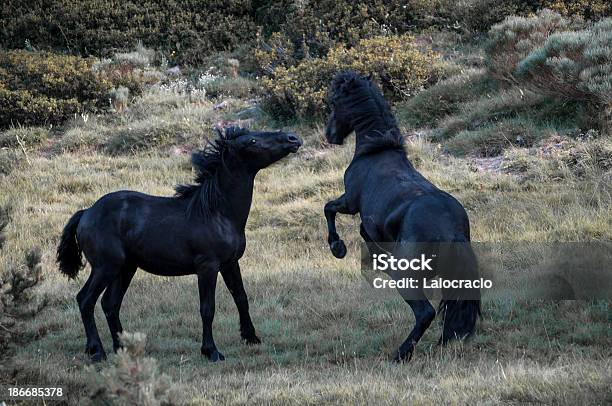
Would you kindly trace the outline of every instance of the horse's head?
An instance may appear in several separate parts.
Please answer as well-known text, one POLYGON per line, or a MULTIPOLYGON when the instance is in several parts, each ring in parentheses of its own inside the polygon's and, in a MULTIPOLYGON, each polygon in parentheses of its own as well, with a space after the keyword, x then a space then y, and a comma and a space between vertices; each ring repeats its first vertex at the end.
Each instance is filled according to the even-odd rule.
POLYGON ((329 143, 338 145, 342 145, 345 138, 354 130, 353 118, 355 107, 370 96, 364 89, 369 89, 370 83, 370 78, 364 77, 353 71, 347 71, 339 73, 335 76, 332 82, 330 92, 330 99, 331 113, 326 128, 326 138, 329 143))
POLYGON ((281 159, 291 153, 296 153, 302 144, 302 140, 293 133, 280 131, 270 132, 256 132, 238 128, 231 128, 226 130, 226 137, 229 138, 230 149, 234 158, 245 164, 249 169, 257 171, 266 167, 281 159))

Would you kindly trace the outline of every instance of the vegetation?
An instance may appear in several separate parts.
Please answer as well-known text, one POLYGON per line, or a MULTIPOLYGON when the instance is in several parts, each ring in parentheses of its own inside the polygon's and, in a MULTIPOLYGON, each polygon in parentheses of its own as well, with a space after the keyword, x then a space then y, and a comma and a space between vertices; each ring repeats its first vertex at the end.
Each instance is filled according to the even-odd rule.
POLYGON ((0 19, 3 23, 0 42, 4 47, 22 47, 25 41, 38 49, 59 49, 81 54, 108 57, 115 51, 131 49, 138 40, 147 45, 164 51, 167 58, 176 63, 198 63, 211 52, 231 49, 254 38, 257 28, 251 16, 252 2, 247 0, 217 0, 213 1, 193 0, 178 2, 170 2, 155 0, 124 1, 115 3, 111 8, 105 0, 60 0, 23 2, 19 0, 9 0, 2 3, 0 19))
MULTIPOLYGON (((41 253, 38 248, 28 250, 25 256, 25 265, 13 262, 4 263, 0 271, 0 358, 10 344, 21 341, 23 332, 23 324, 43 308, 45 304, 43 300, 35 295, 34 291, 41 281, 42 276, 41 253)), ((10 206, 0 206, 0 252, 6 241, 5 230, 9 223, 11 211, 10 206)))
POLYGON ((55 124, 84 111, 104 108, 107 103, 109 84, 95 76, 91 68, 94 60, 48 53, 38 53, 19 50, 17 51, 0 51, 0 129, 19 124, 24 125, 55 124))
POLYGON ((138 405, 163 406, 180 404, 178 389, 168 376, 159 372, 156 359, 145 357, 146 335, 139 333, 129 333, 123 332, 119 337, 124 348, 120 349, 113 360, 113 364, 98 374, 94 370, 94 391, 91 395, 92 404, 138 405))
MULTIPOLYGON (((341 149, 327 146, 323 133, 328 81, 337 70, 351 68, 370 74, 384 88, 407 138, 408 157, 424 176, 459 199, 470 214, 473 241, 611 241, 612 143, 610 108, 610 5, 604 0, 515 0, 304 2, 278 0, 189 2, 125 1, 113 8, 98 1, 64 0, 21 2, 10 0, 1 4, 0 44, 29 50, 0 50, 0 262, 0 384, 62 385, 68 393, 68 403, 209 403, 302 404, 306 403, 439 404, 496 403, 609 404, 612 367, 610 301, 559 302, 502 300, 485 300, 477 335, 467 345, 435 346, 441 325, 431 326, 409 364, 392 365, 388 361, 413 317, 399 295, 371 290, 359 272, 359 218, 338 216, 338 226, 350 253, 340 262, 327 251, 323 203, 342 194, 342 175, 353 154, 351 137, 341 149), (53 260, 58 237, 69 216, 109 192, 125 188, 168 197, 175 186, 193 178, 187 154, 205 143, 215 126, 235 125, 275 129, 280 121, 306 141, 297 155, 259 173, 247 229, 247 247, 241 266, 254 322, 264 344, 249 348, 240 341, 235 304, 221 281, 218 288, 215 338, 229 359, 213 366, 199 356, 201 330, 196 277, 166 278, 137 273, 123 304, 122 321, 127 331, 141 331, 149 337, 138 334, 123 336, 127 348, 96 369, 88 366, 80 315, 74 299, 89 272, 74 282, 61 277, 53 260), (27 95, 28 104, 11 103, 27 95)), ((96 316, 104 344, 111 342, 100 307, 96 316)), ((521 264, 517 253, 509 252, 508 264, 521 264)))
MULTIPOLYGON (((272 78, 264 79, 263 85, 267 93, 267 105, 274 115, 288 117, 297 116, 301 118, 322 117, 327 111, 327 93, 330 82, 334 75, 343 70, 352 69, 367 75, 372 73, 373 79, 381 83, 386 94, 392 101, 400 100, 409 97, 437 79, 442 73, 442 66, 435 54, 430 51, 422 52, 415 46, 413 37, 409 35, 378 37, 361 40, 355 47, 347 49, 343 46, 339 46, 329 51, 326 57, 307 59, 295 66, 286 67, 278 66, 274 69, 270 68, 272 78)), ((269 61, 275 58, 271 57, 263 59, 269 61)))
POLYGON ((612 53, 610 42, 610 19, 605 19, 581 29, 583 22, 571 21, 550 10, 544 10, 531 17, 510 17, 491 28, 485 47, 485 68, 469 69, 438 83, 397 107, 399 114, 408 124, 435 128, 434 138, 445 143, 446 148, 450 153, 487 156, 500 155, 508 146, 533 146, 539 141, 556 134, 578 134, 593 130, 598 134, 608 135, 610 130, 610 104, 612 77, 609 69, 612 53))

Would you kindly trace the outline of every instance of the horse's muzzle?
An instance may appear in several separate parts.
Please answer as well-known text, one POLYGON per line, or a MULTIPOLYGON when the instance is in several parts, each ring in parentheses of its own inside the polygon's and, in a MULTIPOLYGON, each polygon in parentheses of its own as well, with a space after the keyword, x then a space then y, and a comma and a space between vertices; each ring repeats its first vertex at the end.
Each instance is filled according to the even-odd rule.
POLYGON ((287 140, 289 143, 289 147, 290 151, 294 153, 298 151, 298 150, 303 144, 302 140, 294 134, 288 134, 287 136, 287 140))

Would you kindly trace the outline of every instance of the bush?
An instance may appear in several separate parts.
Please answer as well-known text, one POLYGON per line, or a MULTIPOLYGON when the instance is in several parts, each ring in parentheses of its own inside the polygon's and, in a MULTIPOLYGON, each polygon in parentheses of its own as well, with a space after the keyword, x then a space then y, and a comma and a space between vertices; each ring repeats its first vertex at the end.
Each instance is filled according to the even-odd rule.
POLYGON ((0 39, 1 45, 8 48, 21 47, 27 39, 35 47, 42 49, 58 49, 81 54, 108 57, 115 51, 129 48, 138 40, 144 44, 164 51, 173 62, 184 63, 199 63, 203 57, 212 52, 230 49, 254 39, 257 29, 252 17, 254 4, 248 0, 191 0, 172 2, 156 0, 136 0, 116 2, 111 5, 105 0, 36 0, 24 2, 20 0, 5 0, 0 8, 2 25, 0 39))
MULTIPOLYGON (((287 41, 292 45, 286 47, 288 57, 300 60, 306 57, 322 57, 338 44, 355 46, 363 39, 392 33, 403 34, 418 25, 420 20, 425 19, 435 10, 435 2, 419 0, 404 1, 396 0, 387 1, 379 0, 372 0, 352 2, 341 2, 329 0, 303 2, 282 0, 269 2, 265 5, 266 9, 260 8, 260 20, 268 23, 270 27, 275 27, 277 32, 276 36, 282 36, 287 41)), ((264 25, 264 33, 268 36, 273 32, 264 25)), ((272 37, 272 43, 276 38, 272 37)))
POLYGON ((5 128, 15 124, 28 125, 57 124, 78 113, 85 111, 104 109, 108 104, 108 96, 109 84, 104 80, 99 79, 92 71, 92 60, 73 56, 23 51, 0 52, 0 128, 5 128))
POLYGON ((486 157, 499 155, 507 148, 515 146, 528 147, 533 145, 536 141, 555 134, 555 130, 553 128, 542 126, 529 119, 518 118, 514 119, 501 120, 484 125, 477 129, 460 131, 457 135, 447 141, 444 145, 447 150, 456 155, 474 155, 486 157))
POLYGON ((489 39, 486 45, 486 64, 490 74, 494 79, 506 82, 510 84, 517 84, 518 80, 515 75, 516 65, 524 58, 535 49, 543 44, 552 33, 569 29, 571 22, 557 13, 549 10, 542 10, 536 15, 528 18, 515 16, 506 18, 503 22, 492 27, 488 34, 489 39))
MULTIPOLYGON (((10 343, 15 343, 21 330, 18 325, 25 319, 31 318, 41 310, 46 303, 37 299, 33 291, 42 279, 41 252, 37 247, 27 252, 25 259, 25 264, 15 263, 10 263, 0 269, 0 327, 0 350, 4 350, 10 343)), ((1 251, 6 240, 4 231, 10 220, 10 208, 0 206, 0 249, 1 251)))
POLYGON ((146 335, 139 333, 126 333, 120 334, 120 339, 124 348, 120 349, 113 361, 112 365, 98 374, 94 372, 94 391, 91 397, 92 404, 137 405, 171 405, 180 404, 178 388, 167 375, 163 374, 158 371, 157 361, 153 358, 145 357, 146 335))
POLYGON ((600 114, 601 128, 609 127, 612 116, 612 18, 603 20, 584 30, 573 32, 560 32, 552 34, 541 46, 535 49, 517 65, 517 75, 529 86, 539 92, 559 98, 563 101, 576 101, 591 105, 593 114, 600 114))
POLYGON ((396 115, 401 124, 417 127, 427 126, 432 128, 438 125, 439 120, 448 115, 457 113, 464 104, 481 97, 497 87, 495 83, 488 77, 487 73, 481 69, 473 69, 441 81, 419 93, 415 96, 395 106, 396 115))
POLYGON ((612 16, 612 3, 607 0, 544 0, 539 8, 548 8, 568 16, 578 16, 588 20, 597 20, 606 17, 612 16))
POLYGON ((402 100, 414 94, 435 81, 442 72, 442 66, 437 55, 431 52, 422 52, 417 49, 410 34, 401 36, 379 37, 362 40, 354 47, 349 49, 343 46, 334 47, 325 58, 310 58, 293 67, 278 67, 274 70, 272 78, 263 79, 263 85, 267 94, 267 107, 277 116, 291 117, 296 115, 302 118, 325 115, 327 108, 326 99, 329 84, 335 73, 349 68, 365 74, 371 74, 382 86, 387 96, 393 101, 402 100))
POLYGON ((523 1, 517 0, 441 0, 439 5, 436 9, 436 14, 438 17, 438 26, 445 28, 445 26, 466 34, 477 32, 485 32, 493 25, 500 22, 507 16, 521 13, 523 11, 535 11, 523 5, 523 1))

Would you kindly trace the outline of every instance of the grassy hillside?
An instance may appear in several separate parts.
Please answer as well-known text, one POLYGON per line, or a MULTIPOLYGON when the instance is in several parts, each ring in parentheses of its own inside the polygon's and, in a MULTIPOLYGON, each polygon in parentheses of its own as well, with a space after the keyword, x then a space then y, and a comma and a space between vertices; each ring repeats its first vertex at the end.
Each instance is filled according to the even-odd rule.
MULTIPOLYGON (((332 402, 382 403, 415 402, 427 404, 488 402, 603 403, 610 401, 609 381, 612 370, 609 302, 486 302, 477 335, 471 342, 442 349, 435 346, 440 329, 437 324, 425 335, 412 362, 401 366, 389 363, 389 358, 408 330, 413 316, 398 295, 375 292, 363 281, 358 264, 358 219, 340 216, 340 231, 347 241, 350 254, 343 262, 332 257, 327 248, 322 207, 327 200, 342 193, 341 176, 352 155, 352 147, 333 148, 325 146, 321 128, 299 126, 294 128, 306 141, 300 152, 257 175, 254 204, 247 227, 248 248, 241 263, 254 322, 264 344, 249 348, 239 341, 237 313, 229 293, 219 281, 215 327, 216 341, 229 360, 212 365, 199 356, 200 321, 195 277, 165 278, 139 273, 126 296, 122 313, 124 328, 148 334, 147 355, 157 359, 161 370, 171 377, 185 401, 199 403, 309 403, 332 402)), ((0 205, 12 204, 12 214, 5 248, 0 256, 0 267, 19 260, 31 246, 41 246, 44 280, 38 291, 49 303, 37 316, 21 325, 23 335, 5 360, 11 382, 30 382, 66 385, 72 403, 93 393, 95 371, 87 368, 82 327, 74 297, 89 272, 86 268, 76 281, 68 281, 55 269, 54 250, 63 224, 76 209, 88 206, 104 193, 125 188, 163 195, 171 194, 173 184, 188 181, 192 175, 185 151, 200 143, 211 123, 238 121, 245 111, 245 103, 227 98, 226 109, 214 108, 215 103, 195 101, 184 95, 152 88, 125 116, 73 121, 63 132, 54 134, 39 145, 15 152, 21 165, 0 178, 0 205), (165 126, 182 129, 154 148, 125 153, 126 149, 107 149, 139 134, 155 134, 165 126)), ((545 157, 517 174, 511 168, 528 159, 517 150, 508 152, 504 165, 488 166, 488 160, 449 157, 436 145, 415 136, 409 140, 409 157, 430 180, 455 195, 467 207, 473 226, 474 241, 538 241, 611 239, 609 174, 583 157, 579 164, 565 163, 561 157, 545 157)), ((104 318, 98 307, 98 324, 105 346, 111 345, 104 318)), ((254 126, 265 126, 265 117, 254 111, 254 126)))
MULTIPOLYGON (((318 2, 314 8, 295 1, 218 1, 232 7, 207 37, 192 6, 178 10, 176 27, 155 26, 166 17, 158 1, 144 0, 137 11, 129 1, 111 11, 103 2, 55 1, 49 18, 38 1, 25 11, 20 2, 10 1, 0 9, 12 17, 0 31, 0 41, 28 49, 0 52, 0 384, 62 385, 68 391, 67 404, 108 401, 100 387, 130 388, 122 399, 141 395, 152 385, 182 404, 317 404, 321 403, 396 404, 612 404, 612 315, 609 301, 490 300, 483 302, 483 317, 473 340, 440 348, 436 344, 442 328, 435 322, 422 339, 411 362, 399 365, 388 362, 412 326, 414 316, 398 294, 372 290, 359 270, 359 218, 338 215, 338 228, 350 251, 345 260, 336 260, 328 249, 323 205, 343 192, 342 176, 353 155, 353 137, 342 147, 331 147, 323 139, 327 88, 331 75, 346 67, 372 72, 390 99, 407 142, 408 157, 427 178, 459 199, 469 214, 474 242, 612 241, 612 47, 612 22, 607 2, 574 0, 514 1, 481 0, 421 2, 365 1, 356 3, 318 2), (247 227, 247 248, 241 264, 253 322, 264 344, 249 348, 240 341, 236 308, 220 277, 214 326, 216 344, 228 361, 211 365, 200 356, 201 327, 196 277, 166 278, 138 272, 124 300, 121 316, 125 330, 148 335, 143 353, 138 335, 132 352, 91 367, 84 352, 85 337, 75 297, 90 272, 87 266, 73 282, 58 273, 54 254, 63 225, 73 213, 112 191, 130 189, 158 195, 173 195, 173 186, 193 178, 188 154, 212 136, 214 125, 293 130, 306 141, 299 152, 261 172, 256 179, 253 205, 247 227), (74 30, 62 37, 56 22, 68 3, 74 5, 64 19, 74 30), (221 35, 236 24, 243 28, 266 27, 258 37, 256 29, 228 37, 221 35), (545 5, 562 13, 529 14, 545 5), (175 37, 184 25, 190 28, 179 42, 175 37), (36 51, 49 48, 81 56, 36 51), (277 11, 288 2, 292 8, 284 15, 277 11), (149 10, 148 25, 138 19, 149 10), (379 22, 389 12, 389 26, 379 22), (502 20, 508 14, 530 15, 502 20)), ((107 352, 112 346, 106 323, 98 304, 96 321, 107 352)), ((508 252, 509 265, 520 266, 518 254, 508 252)))

